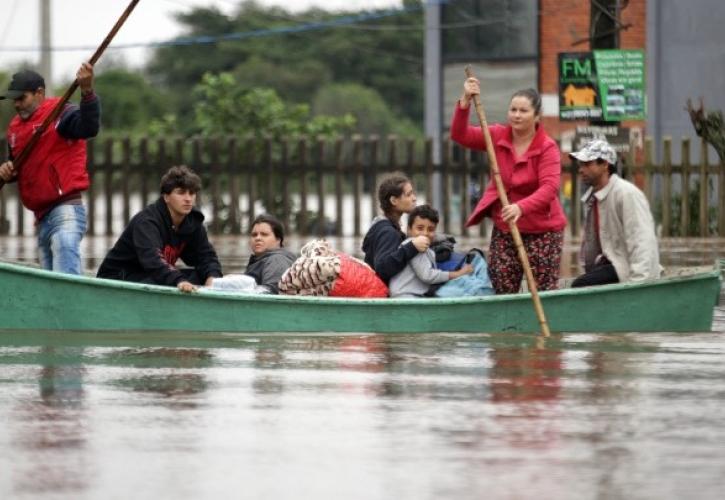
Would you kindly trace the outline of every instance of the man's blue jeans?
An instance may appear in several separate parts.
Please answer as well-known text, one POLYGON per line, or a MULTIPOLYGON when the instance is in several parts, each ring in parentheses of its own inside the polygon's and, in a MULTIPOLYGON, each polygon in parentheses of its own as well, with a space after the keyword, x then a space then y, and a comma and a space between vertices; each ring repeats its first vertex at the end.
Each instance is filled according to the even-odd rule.
POLYGON ((85 206, 80 204, 62 204, 57 206, 44 216, 38 227, 38 241, 40 264, 45 269, 70 274, 82 274, 80 244, 87 227, 87 219, 85 206))

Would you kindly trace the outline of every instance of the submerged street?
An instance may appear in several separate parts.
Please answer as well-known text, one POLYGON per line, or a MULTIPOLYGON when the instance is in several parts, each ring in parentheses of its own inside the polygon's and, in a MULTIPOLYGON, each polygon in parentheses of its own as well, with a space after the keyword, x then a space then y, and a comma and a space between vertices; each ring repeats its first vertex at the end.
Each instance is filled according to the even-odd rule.
MULTIPOLYGON (((110 496, 120 498, 217 498, 232 490, 247 498, 305 499, 328 498, 366 499, 475 498, 680 498, 695 493, 697 498, 721 498, 725 426, 720 416, 725 410, 725 308, 721 299, 711 333, 554 334, 549 340, 523 334, 360 334, 339 335, 139 333, 0 332, 0 448, 0 498, 98 498, 110 496)), ((724 247, 714 240, 663 242, 665 266, 712 264, 724 247)), ((220 237, 214 240, 225 268, 241 271, 247 259, 245 238, 220 237)), ((32 263, 33 238, 2 238, 3 255, 32 263)), ((92 272, 108 241, 101 238, 87 238, 87 271, 92 272)), ((330 239, 336 248, 354 254, 360 243, 352 238, 330 239)), ((575 250, 568 247, 563 276, 574 274, 575 250)), ((481 241, 465 240, 461 245, 481 245, 481 241)), ((301 243, 292 237, 288 245, 294 249, 301 243)))

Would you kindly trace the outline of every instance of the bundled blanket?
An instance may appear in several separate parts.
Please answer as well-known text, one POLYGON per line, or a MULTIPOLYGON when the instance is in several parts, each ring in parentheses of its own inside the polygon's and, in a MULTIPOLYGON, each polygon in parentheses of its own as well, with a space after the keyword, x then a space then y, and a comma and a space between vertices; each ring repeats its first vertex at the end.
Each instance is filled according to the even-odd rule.
POLYGON ((465 275, 453 280, 448 281, 435 291, 435 296, 440 297, 456 297, 493 295, 495 292, 490 280, 486 261, 482 251, 478 249, 471 249, 464 257, 458 265, 458 269, 464 262, 471 263, 474 269, 473 273, 465 275))
POLYGON ((278 284, 279 294, 349 297, 387 297, 388 291, 386 286, 369 266, 360 260, 340 252, 335 252, 326 240, 314 240, 303 246, 301 250, 301 255, 283 275, 278 284))

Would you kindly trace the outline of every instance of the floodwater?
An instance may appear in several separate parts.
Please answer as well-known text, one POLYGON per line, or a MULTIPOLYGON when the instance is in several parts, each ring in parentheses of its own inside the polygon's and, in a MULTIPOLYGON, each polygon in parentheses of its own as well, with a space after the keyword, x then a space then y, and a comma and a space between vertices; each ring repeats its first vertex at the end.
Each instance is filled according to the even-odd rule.
MULTIPOLYGON (((721 298, 711 332, 684 334, 566 334, 544 339, 522 334, 330 335, 242 335, 39 332, 0 334, 0 498, 39 499, 206 499, 229 498, 309 499, 721 499, 725 494, 725 309, 721 298)), ((662 245, 665 265, 711 264, 724 247, 704 240, 696 244, 675 240, 662 245)), ((225 239, 216 242, 225 265, 243 267, 244 256, 237 240, 225 239)), ((23 242, 0 240, 4 252, 23 260, 23 242)), ((353 253, 359 241, 335 241, 339 249, 353 253)), ((106 242, 90 241, 89 263, 106 242)))

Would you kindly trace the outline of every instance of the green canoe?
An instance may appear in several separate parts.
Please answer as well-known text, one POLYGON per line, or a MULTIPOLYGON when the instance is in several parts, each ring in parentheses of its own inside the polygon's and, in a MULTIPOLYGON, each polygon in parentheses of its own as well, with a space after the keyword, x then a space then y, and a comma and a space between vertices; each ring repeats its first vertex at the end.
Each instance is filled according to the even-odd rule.
MULTIPOLYGON (((228 332, 351 332, 374 333, 479 332, 537 332, 538 324, 529 294, 451 299, 360 299, 251 295, 217 292, 183 294, 174 288, 113 281, 83 276, 69 276, 0 261, 0 280, 2 291, 0 330, 22 330, 228 332)), ((710 331, 715 307, 719 298, 721 279, 720 265, 646 283, 610 285, 583 289, 568 289, 539 293, 552 332, 663 332, 710 331)))

